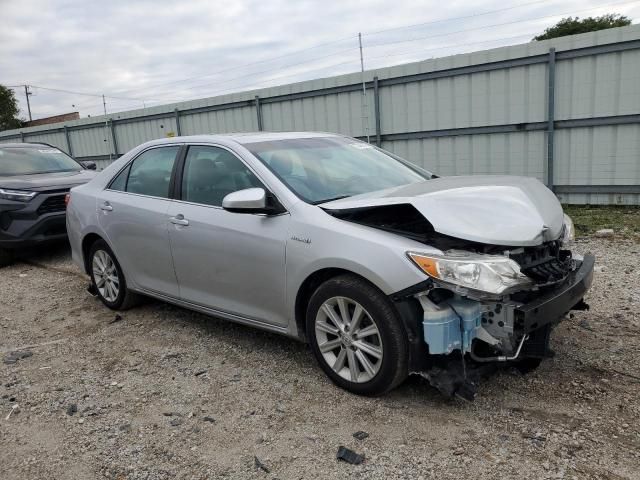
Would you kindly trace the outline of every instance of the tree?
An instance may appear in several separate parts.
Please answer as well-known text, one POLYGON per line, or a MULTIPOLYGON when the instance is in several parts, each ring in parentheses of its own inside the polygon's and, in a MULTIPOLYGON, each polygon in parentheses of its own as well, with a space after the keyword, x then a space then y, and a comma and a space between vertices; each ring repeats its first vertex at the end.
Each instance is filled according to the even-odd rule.
POLYGON ((18 117, 19 109, 17 100, 12 90, 0 84, 0 131, 22 127, 22 122, 18 117))
POLYGON ((632 21, 628 17, 618 14, 607 14, 597 17, 588 17, 581 20, 577 17, 574 18, 570 17, 562 19, 555 25, 546 29, 543 34, 532 38, 536 41, 550 39, 570 35, 578 34, 612 28, 631 25, 632 21))

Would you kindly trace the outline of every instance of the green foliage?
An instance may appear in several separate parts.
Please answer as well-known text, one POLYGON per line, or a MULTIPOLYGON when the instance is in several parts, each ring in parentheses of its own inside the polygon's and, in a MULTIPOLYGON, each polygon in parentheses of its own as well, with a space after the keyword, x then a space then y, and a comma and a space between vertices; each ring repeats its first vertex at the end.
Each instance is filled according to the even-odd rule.
POLYGON ((631 25, 632 22, 630 18, 619 14, 607 14, 597 17, 588 17, 581 20, 577 17, 574 18, 570 17, 562 19, 555 25, 546 29, 543 34, 533 37, 536 41, 595 31, 611 28, 631 25))
POLYGON ((19 109, 17 100, 12 90, 4 86, 0 85, 0 131, 12 129, 21 127, 23 122, 18 117, 19 109))

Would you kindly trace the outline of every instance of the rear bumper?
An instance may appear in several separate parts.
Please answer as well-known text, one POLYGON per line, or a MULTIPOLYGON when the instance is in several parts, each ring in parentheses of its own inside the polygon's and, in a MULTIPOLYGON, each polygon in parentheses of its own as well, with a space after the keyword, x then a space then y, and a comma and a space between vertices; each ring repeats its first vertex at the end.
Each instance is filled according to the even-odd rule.
POLYGON ((591 286, 593 279, 593 274, 595 259, 594 255, 585 255, 581 265, 569 275, 568 279, 558 288, 539 297, 532 301, 525 304, 519 305, 514 308, 514 319, 517 328, 521 328, 525 334, 539 329, 550 323, 556 322, 581 302, 582 299, 591 286))

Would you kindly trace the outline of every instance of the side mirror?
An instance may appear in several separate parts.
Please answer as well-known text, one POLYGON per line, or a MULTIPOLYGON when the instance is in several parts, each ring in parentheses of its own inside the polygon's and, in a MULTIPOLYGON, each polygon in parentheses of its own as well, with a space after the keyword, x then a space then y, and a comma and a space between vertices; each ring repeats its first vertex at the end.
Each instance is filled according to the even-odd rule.
POLYGON ((87 162, 82 162, 83 165, 86 169, 91 170, 96 170, 97 168, 97 166, 95 162, 91 161, 85 161, 87 162))
POLYGON ((222 207, 226 210, 236 213, 267 214, 277 214, 286 211, 273 195, 262 188, 249 188, 230 193, 223 198, 222 207))

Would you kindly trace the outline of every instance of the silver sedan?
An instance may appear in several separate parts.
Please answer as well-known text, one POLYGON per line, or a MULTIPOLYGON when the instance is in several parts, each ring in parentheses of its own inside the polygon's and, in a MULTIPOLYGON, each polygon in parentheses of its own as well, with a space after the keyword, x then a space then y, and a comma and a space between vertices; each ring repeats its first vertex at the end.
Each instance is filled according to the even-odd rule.
POLYGON ((536 366, 548 353, 549 330, 571 309, 586 308, 582 298, 592 282, 593 256, 578 257, 569 251, 574 228, 552 192, 534 178, 487 176, 441 178, 380 148, 343 136, 320 133, 259 133, 182 137, 153 141, 139 146, 109 166, 88 184, 73 189, 68 199, 67 224, 74 260, 91 276, 92 290, 109 309, 125 309, 133 306, 142 294, 204 313, 308 341, 321 367, 338 386, 359 394, 381 394, 400 384, 410 372, 421 374, 446 395, 460 394, 472 399, 475 384, 473 372, 490 363, 512 364, 528 369, 536 366))

